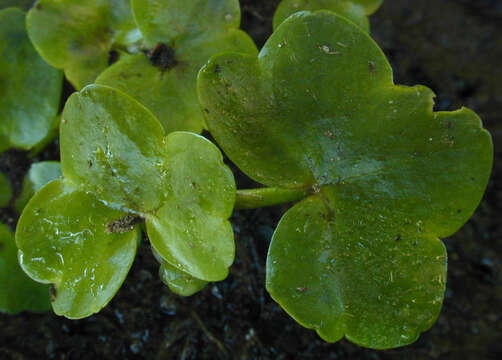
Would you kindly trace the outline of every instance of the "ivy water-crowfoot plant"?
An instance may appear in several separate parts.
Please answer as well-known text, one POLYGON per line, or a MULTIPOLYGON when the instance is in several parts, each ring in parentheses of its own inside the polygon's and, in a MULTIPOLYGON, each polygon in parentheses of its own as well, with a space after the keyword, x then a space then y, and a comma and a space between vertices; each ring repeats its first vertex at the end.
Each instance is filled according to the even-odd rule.
POLYGON ((69 98, 64 110, 60 130, 62 179, 54 180, 41 189, 29 202, 22 213, 17 227, 16 238, 21 266, 28 275, 39 282, 52 284, 55 290, 52 306, 55 313, 71 318, 82 318, 98 311, 108 303, 123 282, 135 256, 140 231, 137 224, 144 220, 151 244, 162 263, 161 274, 164 280, 180 293, 191 293, 189 287, 209 281, 217 281, 225 278, 234 257, 233 233, 228 218, 232 212, 235 196, 235 184, 232 173, 223 163, 221 153, 211 142, 193 133, 175 132, 165 136, 161 125, 154 115, 135 100, 118 90, 100 85, 90 85, 69 98))
POLYGON ((452 112, 432 112, 434 94, 424 86, 405 87, 393 84, 392 71, 382 51, 361 28, 331 12, 297 12, 279 26, 260 52, 258 57, 228 53, 215 56, 199 73, 198 86, 200 102, 205 111, 209 130, 232 161, 250 177, 271 188, 247 191, 250 207, 281 202, 283 193, 296 194, 300 201, 283 216, 273 236, 267 257, 266 287, 273 298, 302 325, 316 330, 323 339, 332 342, 345 337, 360 345, 376 349, 393 348, 411 343, 434 323, 440 311, 445 287, 447 255, 441 240, 457 231, 469 218, 480 201, 488 180, 492 162, 491 138, 475 113, 465 108, 452 112))

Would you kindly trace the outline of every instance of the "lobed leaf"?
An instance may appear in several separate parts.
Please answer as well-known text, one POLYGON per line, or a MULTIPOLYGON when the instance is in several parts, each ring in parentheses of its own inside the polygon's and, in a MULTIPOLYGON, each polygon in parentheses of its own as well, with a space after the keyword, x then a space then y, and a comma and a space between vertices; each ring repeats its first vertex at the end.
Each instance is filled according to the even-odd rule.
POLYGON ((79 90, 88 84, 92 83, 96 78, 108 65, 110 51, 117 46, 126 46, 140 40, 140 34, 134 21, 128 0, 38 0, 34 7, 29 11, 27 18, 27 28, 30 39, 41 55, 48 63, 57 68, 64 69, 66 77, 79 90))
POLYGON ((52 306, 56 314, 76 319, 88 316, 99 311, 111 300, 122 284, 131 266, 136 253, 138 231, 120 232, 110 231, 110 224, 125 217, 127 213, 107 207, 93 195, 78 189, 66 180, 59 179, 51 182, 45 186, 31 199, 20 217, 16 232, 16 242, 19 249, 19 261, 24 271, 33 279, 46 284, 51 283, 55 290, 52 306))
POLYGON ((414 341, 420 332, 431 326, 439 311, 444 289, 445 253, 439 238, 450 236, 467 221, 480 201, 487 183, 492 163, 492 147, 490 135, 483 128, 476 114, 465 108, 452 112, 432 112, 433 92, 422 86, 408 87, 393 85, 391 67, 378 46, 359 27, 329 11, 295 13, 281 25, 267 42, 257 58, 231 53, 214 56, 199 74, 198 88, 201 104, 206 110, 206 120, 212 134, 232 161, 255 180, 270 186, 289 188, 310 188, 316 193, 286 213, 274 235, 267 261, 267 290, 301 324, 315 329, 325 340, 334 341, 344 336, 361 345, 379 349, 400 346, 414 341))
POLYGON ((2 290, 0 293, 0 312, 5 312, 11 314, 16 314, 23 311, 44 312, 50 310, 49 293, 49 287, 46 285, 39 284, 28 278, 19 266, 17 254, 17 248, 15 244, 14 235, 6 226, 0 223, 0 286, 2 290))
POLYGON ((16 212, 21 213, 24 207, 37 191, 38 191, 46 184, 62 176, 61 166, 59 162, 55 161, 44 161, 32 164, 23 181, 22 190, 15 202, 16 212))
POLYGON ((25 15, 20 9, 14 8, 0 10, 0 68, 0 152, 12 147, 27 150, 41 142, 47 137, 53 127, 60 101, 62 82, 62 73, 48 65, 37 53, 27 36, 25 28, 25 15))
POLYGON ((0 208, 3 207, 7 206, 10 201, 12 197, 12 188, 8 178, 4 174, 0 172, 0 208))

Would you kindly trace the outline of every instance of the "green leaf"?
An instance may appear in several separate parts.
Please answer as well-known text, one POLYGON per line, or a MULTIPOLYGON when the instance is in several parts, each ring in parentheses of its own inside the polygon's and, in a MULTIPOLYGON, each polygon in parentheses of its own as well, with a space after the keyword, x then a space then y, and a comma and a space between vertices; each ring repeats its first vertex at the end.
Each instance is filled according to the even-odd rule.
POLYGON ((61 153, 61 164, 64 177, 92 192, 100 199, 115 207, 126 209, 133 212, 146 212, 160 207, 163 203, 166 172, 164 165, 165 160, 163 130, 157 119, 147 110, 133 99, 119 91, 100 85, 89 85, 80 92, 72 95, 68 100, 64 108, 60 131, 61 153))
POLYGON ((490 174, 493 152, 490 134, 483 129, 476 114, 465 108, 452 112, 432 112, 433 93, 423 86, 407 87, 393 85, 391 67, 382 52, 366 33, 352 23, 332 13, 324 12, 303 12, 290 16, 267 41, 258 58, 235 54, 218 54, 200 71, 198 88, 201 105, 208 110, 206 120, 212 134, 232 161, 254 179, 269 186, 289 188, 310 188, 316 193, 287 213, 277 229, 269 252, 267 272, 267 287, 274 298, 301 324, 316 329, 323 338, 333 342, 344 335, 352 341, 373 348, 388 348, 408 344, 431 325, 439 310, 444 288, 444 271, 444 250, 439 239, 453 234, 469 219, 481 199, 490 174), (331 258, 335 261, 335 274, 326 269, 331 258))
POLYGON ((159 269, 159 276, 162 282, 166 284, 172 292, 178 295, 183 296, 190 296, 201 290, 206 286, 208 282, 203 280, 198 279, 191 276, 190 275, 179 270, 175 267, 166 262, 162 262, 161 266, 159 269))
POLYGON ((231 215, 235 199, 235 184, 231 171, 224 165, 222 156, 216 146, 202 137, 190 133, 176 132, 167 137, 166 167, 168 188, 168 195, 163 206, 152 216, 147 217, 147 231, 152 245, 164 260, 184 272, 199 279, 210 281, 224 280, 228 273, 228 267, 233 263, 235 248, 232 229, 228 219, 231 215))
POLYGON ((3 207, 7 206, 10 201, 12 197, 12 190, 11 185, 8 179, 4 174, 0 172, 0 208, 3 207))
POLYGON ((46 184, 62 176, 61 167, 60 163, 55 161, 44 161, 32 164, 24 179, 21 193, 16 200, 15 207, 17 212, 21 213, 24 207, 37 191, 38 191, 46 184))
POLYGON ((23 311, 44 312, 50 310, 49 293, 49 286, 39 284, 28 278, 19 265, 17 255, 18 251, 14 239, 14 234, 4 225, 0 223, 0 287, 2 290, 0 293, 0 312, 5 312, 11 314, 16 314, 23 311))
POLYGON ((19 261, 24 271, 34 280, 44 283, 52 283, 55 288, 55 297, 52 303, 53 310, 57 314, 76 319, 88 316, 99 311, 110 301, 123 282, 131 266, 136 253, 138 231, 123 232, 110 232, 110 224, 125 217, 126 213, 109 208, 92 195, 76 188, 65 180, 54 180, 42 188, 30 201, 24 210, 17 226, 16 241, 19 248, 19 261))
POLYGON ((58 109, 61 94, 62 80, 62 73, 48 65, 37 53, 28 39, 25 28, 25 14, 17 8, 10 8, 0 11, 0 69, 0 152, 11 147, 28 150, 43 140, 49 133, 52 128, 58 109))
POLYGON ((240 12, 238 1, 204 0, 186 2, 172 1, 142 1, 132 2, 135 17, 145 37, 147 45, 154 48, 149 55, 141 54, 123 58, 99 76, 96 83, 110 86, 121 90, 130 95, 151 110, 161 123, 167 133, 175 131, 189 131, 200 133, 205 126, 204 118, 198 102, 196 90, 196 79, 198 71, 211 55, 221 52, 230 51, 240 52, 256 55, 257 51, 255 44, 247 34, 237 28, 240 22, 240 12), (164 60, 159 62, 159 58, 164 60))
POLYGON ((329 10, 334 12, 341 16, 343 16, 352 21, 367 32, 369 32, 369 22, 367 16, 376 11, 383 1, 384 0, 357 1, 359 0, 283 0, 279 5, 274 15, 273 22, 274 30, 288 17, 294 13, 307 10, 311 11, 320 10, 329 10))
POLYGON ((48 63, 57 68, 64 69, 66 76, 77 89, 81 89, 86 85, 92 83, 96 78, 108 65, 110 51, 117 47, 126 46, 140 40, 141 36, 134 21, 128 0, 39 0, 29 12, 27 18, 27 27, 30 39, 41 55, 48 63))
POLYGON ((29 10, 32 6, 35 1, 36 0, 0 0, 0 9, 2 9, 10 7, 15 7, 19 8, 23 10, 29 10))
POLYGON ((145 39, 147 46, 152 47, 159 42, 181 40, 185 37, 199 36, 201 34, 238 28, 240 24, 240 9, 238 0, 199 0, 189 1, 167 0, 131 0, 132 7, 136 21, 145 39))

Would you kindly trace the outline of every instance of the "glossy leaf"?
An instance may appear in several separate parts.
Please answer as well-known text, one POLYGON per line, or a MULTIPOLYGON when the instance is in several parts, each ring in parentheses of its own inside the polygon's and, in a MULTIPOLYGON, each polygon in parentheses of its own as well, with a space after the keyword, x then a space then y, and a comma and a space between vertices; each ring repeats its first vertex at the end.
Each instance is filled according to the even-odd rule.
POLYGON ((181 296, 190 296, 203 289, 209 282, 195 278, 186 273, 179 270, 175 267, 164 261, 159 269, 159 276, 163 283, 167 285, 172 292, 181 296))
POLYGON ((147 218, 147 231, 152 245, 164 260, 180 270, 200 279, 208 281, 216 281, 224 279, 228 273, 228 268, 233 262, 235 249, 232 229, 228 219, 232 212, 235 199, 235 184, 231 171, 224 165, 221 153, 212 143, 202 137, 190 133, 174 132, 167 137, 166 167, 168 188, 168 194, 164 204, 154 215, 147 218))
POLYGON ((14 234, 4 225, 0 223, 0 312, 5 312, 11 314, 16 314, 23 311, 44 312, 50 310, 49 293, 49 286, 37 283, 27 277, 20 267, 18 261, 18 253, 14 238, 14 234))
POLYGON ((39 143, 47 136, 53 127, 60 101, 62 82, 62 73, 48 65, 37 53, 27 36, 25 28, 25 15, 20 9, 10 8, 0 11, 0 69, 0 152, 12 147, 27 150, 39 143))
POLYGON ((354 0, 283 0, 279 5, 274 15, 273 21, 274 29, 275 29, 288 17, 294 13, 307 10, 311 11, 320 10, 329 10, 334 12, 341 16, 343 16, 352 21, 367 32, 369 32, 369 22, 367 16, 376 11, 383 1, 384 0, 360 0, 362 1, 354 0))
POLYGON ((41 161, 43 162, 33 163, 24 179, 21 193, 17 198, 15 204, 16 211, 20 213, 28 202, 33 196, 38 191, 46 184, 62 176, 61 167, 60 163, 55 161, 41 161))
POLYGON ((266 185, 289 188, 310 188, 316 193, 289 211, 284 217, 274 235, 267 262, 267 290, 302 325, 313 328, 327 341, 335 341, 344 335, 352 341, 365 346, 379 349, 400 346, 414 341, 420 332, 430 327, 438 313, 444 289, 444 250, 439 238, 451 235, 467 221, 480 201, 488 180, 492 162, 491 136, 483 129, 476 114, 467 109, 450 112, 432 112, 433 93, 423 86, 407 87, 393 85, 391 67, 382 52, 366 33, 352 23, 330 12, 303 12, 292 15, 278 28, 262 49, 258 58, 236 54, 222 54, 214 57, 199 73, 199 95, 210 131, 232 161, 254 179, 266 185))
POLYGON ((134 212, 147 212, 161 206, 164 198, 165 160, 163 130, 157 119, 147 110, 133 99, 119 91, 101 85, 90 85, 78 93, 73 94, 68 100, 64 109, 60 132, 62 172, 66 178, 95 193, 97 197, 116 207, 127 209, 134 212))
POLYGON ((109 302, 123 282, 131 266, 136 253, 137 239, 137 231, 110 233, 108 224, 125 217, 126 213, 109 208, 92 195, 76 188, 66 180, 55 180, 42 188, 29 202, 22 214, 17 227, 16 240, 19 251, 19 261, 24 271, 32 278, 43 283, 52 283, 55 288, 55 297, 51 305, 55 313, 70 318, 81 318, 97 312, 109 302))
MULTIPOLYGON (((175 54, 177 65, 169 69, 163 69, 155 66, 145 54, 139 54, 128 57, 124 57, 101 74, 95 82, 122 90, 133 97, 152 111, 162 124, 167 133, 184 130, 199 133, 205 127, 204 118, 198 102, 196 90, 196 79, 198 71, 211 55, 225 51, 232 51, 256 54, 257 50, 252 40, 244 32, 234 29, 230 29, 225 32, 209 32, 176 41, 175 54)), ((163 42, 169 42, 170 38, 166 38, 163 42)))
POLYGON ((92 83, 96 78, 108 65, 110 51, 116 47, 126 46, 139 40, 141 36, 134 21, 128 0, 39 0, 27 15, 27 28, 31 40, 41 55, 48 63, 57 68, 64 69, 66 76, 77 89, 81 89, 86 85, 92 83))
POLYGON ((12 190, 11 185, 6 175, 0 172, 0 208, 3 207, 7 206, 7 205, 10 201, 12 197, 12 190))

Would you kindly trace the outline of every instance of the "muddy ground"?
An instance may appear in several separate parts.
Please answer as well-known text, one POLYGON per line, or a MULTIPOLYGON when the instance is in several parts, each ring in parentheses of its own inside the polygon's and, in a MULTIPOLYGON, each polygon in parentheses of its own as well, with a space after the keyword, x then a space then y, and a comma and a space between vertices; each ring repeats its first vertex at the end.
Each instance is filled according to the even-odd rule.
MULTIPOLYGON (((227 280, 207 286, 202 292, 189 298, 181 298, 170 293, 157 277, 157 265, 150 252, 148 242, 144 242, 126 282, 111 303, 97 315, 81 320, 73 321, 50 314, 41 315, 26 313, 16 316, 0 315, 0 359, 368 359, 502 359, 502 165, 501 160, 502 128, 500 114, 502 110, 502 0, 387 0, 382 8, 371 18, 373 35, 391 61, 397 83, 412 85, 420 83, 431 87, 437 94, 437 110, 452 110, 464 105, 478 112, 494 138, 495 160, 493 174, 485 197, 472 219, 454 236, 445 240, 449 256, 448 280, 444 306, 436 324, 413 345, 389 351, 375 351, 361 348, 344 340, 334 344, 323 343, 312 331, 302 328, 274 303, 264 289, 264 267, 267 248, 273 230, 284 209, 274 208, 236 212, 233 218, 237 248, 236 261, 227 280)), ((243 0, 243 26, 261 47, 271 32, 271 17, 279 0, 243 0)), ((7 172, 19 192, 21 180, 31 161, 24 153, 10 151, 0 155, 0 170, 7 172)), ((35 159, 58 159, 57 140, 35 159)), ((0 211, 0 221, 15 227, 16 214, 9 209, 0 211)), ((251 185, 244 175, 237 174, 239 187, 251 185)))

